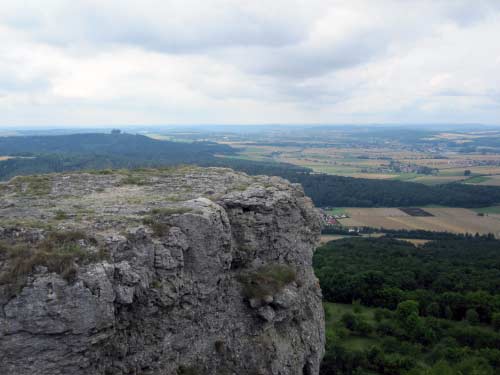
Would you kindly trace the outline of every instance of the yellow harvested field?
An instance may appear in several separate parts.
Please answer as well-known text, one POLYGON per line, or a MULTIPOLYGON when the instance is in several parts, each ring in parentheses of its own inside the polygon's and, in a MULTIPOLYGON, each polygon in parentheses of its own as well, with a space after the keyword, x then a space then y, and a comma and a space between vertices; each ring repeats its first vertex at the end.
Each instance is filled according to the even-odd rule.
POLYGON ((340 219, 341 224, 348 227, 367 226, 367 227, 391 229, 406 229, 408 230, 417 229, 458 233, 482 233, 480 234, 494 233, 496 237, 500 237, 500 215, 492 215, 480 216, 475 212, 471 210, 463 208, 422 208, 435 216, 410 216, 396 208, 345 208, 350 218, 340 219))
POLYGON ((345 219, 341 219, 341 221, 340 221, 343 226, 352 227, 358 227, 367 226, 364 221, 359 221, 355 219, 351 218, 347 218, 345 219))
POLYGON ((465 208, 443 207, 427 207, 422 209, 430 213, 436 217, 447 217, 468 216, 472 216, 477 217, 476 213, 473 211, 465 208))
POLYGON ((321 235, 320 240, 320 244, 324 244, 330 241, 337 240, 344 238, 346 236, 338 235, 321 235))
POLYGON ((360 216, 367 217, 365 216, 378 217, 404 216, 410 216, 405 213, 397 208, 348 208, 345 210, 348 214, 348 215, 354 218, 360 216))

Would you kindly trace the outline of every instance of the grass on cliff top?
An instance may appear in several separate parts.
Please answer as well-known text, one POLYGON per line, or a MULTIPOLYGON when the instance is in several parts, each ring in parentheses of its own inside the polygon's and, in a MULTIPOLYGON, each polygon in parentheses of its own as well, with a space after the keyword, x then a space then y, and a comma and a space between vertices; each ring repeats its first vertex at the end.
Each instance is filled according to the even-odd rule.
POLYGON ((159 237, 165 236, 169 231, 172 226, 164 221, 165 217, 171 215, 188 213, 193 211, 193 209, 188 207, 164 207, 162 208, 156 208, 151 210, 151 215, 146 216, 143 220, 143 224, 148 225, 152 229, 154 234, 159 237))
POLYGON ((101 169, 89 170, 70 172, 68 173, 85 173, 97 175, 128 175, 132 174, 151 175, 169 175, 173 173, 180 172, 186 172, 194 170, 201 167, 193 165, 188 165, 180 164, 182 165, 167 166, 152 168, 141 167, 130 169, 101 169))
POLYGON ((193 209, 189 207, 165 207, 161 208, 155 208, 151 210, 151 214, 156 215, 162 216, 165 215, 165 216, 177 214, 182 214, 187 213, 193 211, 193 209))
MULTIPOLYGON (((118 182, 118 186, 131 185, 136 185, 140 186, 151 185, 152 183, 151 177, 157 176, 161 177, 173 175, 171 174, 176 173, 185 173, 194 170, 195 166, 188 166, 183 165, 179 166, 175 166, 158 168, 138 168, 130 170, 118 170, 117 173, 125 176, 118 182)), ((107 170, 105 174, 109 174, 111 171, 107 170)))
POLYGON ((18 176, 12 179, 8 184, 14 186, 16 193, 21 195, 28 196, 41 196, 49 194, 51 192, 52 184, 52 176, 48 175, 35 175, 31 176, 18 176))
POLYGON ((103 250, 96 252, 90 252, 82 246, 82 243, 87 243, 93 245, 97 245, 96 240, 79 231, 69 231, 65 232, 52 232, 48 233, 45 239, 36 244, 22 242, 13 244, 9 244, 5 242, 0 243, 0 258, 5 259, 7 266, 0 274, 0 285, 11 284, 15 286, 19 290, 24 284, 28 275, 35 271, 37 267, 42 266, 46 267, 49 272, 54 272, 59 274, 68 281, 72 280, 76 274, 78 265, 88 264, 105 259, 107 256, 103 250))
POLYGON ((243 293, 247 299, 262 299, 267 296, 271 296, 277 293, 281 290, 288 284, 296 280, 296 272, 294 268, 288 265, 278 264, 269 264, 261 267, 251 272, 240 275, 238 280, 243 284, 243 293))

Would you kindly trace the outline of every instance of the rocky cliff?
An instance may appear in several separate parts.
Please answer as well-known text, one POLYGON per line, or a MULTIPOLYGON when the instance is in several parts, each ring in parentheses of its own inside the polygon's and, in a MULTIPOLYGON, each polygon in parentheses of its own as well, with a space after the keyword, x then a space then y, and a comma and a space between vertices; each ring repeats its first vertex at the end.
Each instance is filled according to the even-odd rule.
POLYGON ((166 374, 317 375, 324 344, 323 314, 320 289, 311 267, 312 253, 319 236, 320 221, 315 209, 300 187, 275 177, 250 177, 227 169, 186 167, 178 169, 122 171, 18 177, 0 187, 0 373, 21 375, 50 374, 166 374))

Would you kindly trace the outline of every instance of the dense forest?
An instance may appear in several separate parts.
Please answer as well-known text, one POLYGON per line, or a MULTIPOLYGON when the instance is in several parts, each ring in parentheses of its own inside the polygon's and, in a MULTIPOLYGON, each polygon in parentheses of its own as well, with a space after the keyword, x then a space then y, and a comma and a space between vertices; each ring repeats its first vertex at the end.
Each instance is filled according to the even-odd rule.
POLYGON ((330 242, 317 250, 314 256, 314 266, 324 294, 328 326, 327 352, 321 374, 495 374, 500 372, 500 241, 490 236, 451 236, 438 239, 417 247, 408 242, 389 238, 353 238, 330 242))
POLYGON ((295 173, 285 176, 291 181, 301 183, 305 191, 314 201, 317 206, 348 207, 396 207, 428 205, 433 204, 454 207, 479 207, 491 205, 500 201, 500 187, 490 186, 467 185, 458 183, 453 183, 431 186, 413 182, 367 179, 321 174, 302 173, 295 173))
POLYGON ((500 187, 469 185, 455 183, 432 186, 409 182, 355 178, 313 173, 310 169, 283 163, 259 162, 217 156, 234 154, 235 150, 229 146, 211 142, 199 142, 185 143, 155 140, 145 136, 121 133, 105 134, 90 133, 52 136, 34 136, 0 137, 0 156, 6 155, 18 157, 0 162, 0 180, 5 180, 17 175, 96 169, 155 167, 179 164, 196 164, 202 166, 215 166, 228 167, 251 174, 278 175, 296 183, 302 184, 307 195, 311 197, 317 206, 350 207, 393 207, 414 206, 434 204, 455 207, 482 207, 500 203, 500 187))

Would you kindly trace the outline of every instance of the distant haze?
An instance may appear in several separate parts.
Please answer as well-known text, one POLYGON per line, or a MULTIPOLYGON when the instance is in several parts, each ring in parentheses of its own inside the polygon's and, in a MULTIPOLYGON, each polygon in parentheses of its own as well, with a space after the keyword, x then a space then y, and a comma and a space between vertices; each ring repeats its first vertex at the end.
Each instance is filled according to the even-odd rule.
POLYGON ((460 124, 465 123, 500 124, 500 0, 409 0, 405 1, 233 0, 71 0, 3 0, 0 9, 0 127, 90 126, 184 124, 365 124, 374 123, 403 124, 433 123, 460 124))

